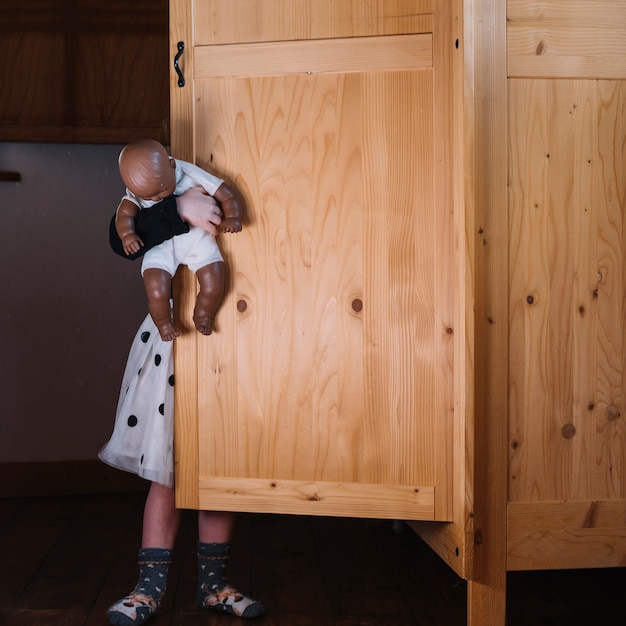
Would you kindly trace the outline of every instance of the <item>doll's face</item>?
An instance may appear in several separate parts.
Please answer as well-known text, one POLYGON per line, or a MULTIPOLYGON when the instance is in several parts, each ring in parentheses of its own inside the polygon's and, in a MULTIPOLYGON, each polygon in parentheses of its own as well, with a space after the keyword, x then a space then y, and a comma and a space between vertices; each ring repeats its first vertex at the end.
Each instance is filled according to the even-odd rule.
POLYGON ((161 144, 154 141, 140 141, 126 146, 120 155, 119 164, 120 174, 127 188, 138 197, 144 200, 157 202, 173 194, 176 186, 175 160, 169 156, 161 144))

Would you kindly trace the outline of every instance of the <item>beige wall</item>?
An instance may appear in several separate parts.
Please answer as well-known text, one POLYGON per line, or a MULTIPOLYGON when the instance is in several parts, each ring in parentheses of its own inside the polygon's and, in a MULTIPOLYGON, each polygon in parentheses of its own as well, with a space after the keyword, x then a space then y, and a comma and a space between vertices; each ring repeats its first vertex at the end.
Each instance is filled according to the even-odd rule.
POLYGON ((0 211, 0 320, 0 376, 2 407, 0 414, 0 462, 76 460, 93 459, 110 435, 123 367, 132 337, 145 312, 145 299, 137 265, 115 256, 108 247, 108 223, 123 190, 115 162, 120 146, 1 143, 0 148, 0 171, 19 171, 22 183, 0 183, 1 202, 0 211))

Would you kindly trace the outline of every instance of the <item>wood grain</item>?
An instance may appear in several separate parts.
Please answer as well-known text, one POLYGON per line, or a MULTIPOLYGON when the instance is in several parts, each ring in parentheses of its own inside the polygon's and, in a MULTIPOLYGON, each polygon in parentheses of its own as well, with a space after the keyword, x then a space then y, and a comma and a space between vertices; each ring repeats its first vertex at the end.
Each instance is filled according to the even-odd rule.
POLYGON ((194 36, 197 45, 233 44, 239 43, 308 40, 433 32, 433 0, 388 0, 384 2, 364 2, 357 0, 336 0, 332 2, 312 2, 308 0, 277 0, 273 2, 264 2, 260 0, 238 0, 236 4, 229 0, 213 0, 209 2, 196 2, 194 6, 194 36))
POLYGON ((626 79, 626 3, 616 0, 508 0, 507 5, 507 57, 509 77, 550 77, 559 78, 626 79))
POLYGON ((510 80, 509 85, 509 112, 511 120, 509 165, 511 230, 510 299, 511 351, 510 372, 510 460, 509 499, 515 501, 623 497, 626 485, 624 445, 623 397, 625 348, 624 283, 624 157, 625 99, 624 83, 615 81, 541 80, 510 80))
MULTIPOLYGON (((197 289, 195 276, 185 267, 180 267, 173 282, 174 309, 177 327, 182 332, 174 347, 175 371, 175 400, 174 452, 177 506, 198 509, 198 437, 188 438, 182 433, 197 432, 197 349, 195 333, 191 320, 197 289), (181 353, 187 354, 185 359, 180 358, 181 353)), ((171 151, 178 158, 192 162, 195 158, 193 135, 188 131, 192 127, 194 104, 192 83, 188 82, 183 88, 178 86, 178 77, 172 65, 170 71, 171 131, 171 151)), ((173 59, 177 51, 177 44, 181 41, 189 43, 191 39, 191 2, 172 0, 170 9, 170 52, 173 59)), ((186 74, 193 76, 193 57, 189 45, 179 65, 186 74)))
MULTIPOLYGON (((197 415, 184 418, 184 430, 177 431, 178 450, 198 450, 198 469, 202 480, 269 480, 324 483, 341 486, 347 494, 363 485, 436 486, 436 480, 451 481, 450 456, 436 468, 437 451, 452 434, 454 374, 453 288, 454 272, 440 258, 454 253, 451 191, 435 193, 435 172, 442 186, 450 144, 435 152, 435 133, 444 138, 450 126, 435 117, 450 112, 445 71, 451 60, 439 64, 441 76, 435 93, 431 36, 389 31, 391 2, 378 7, 387 37, 261 44, 195 48, 193 90, 193 151, 198 164, 217 173, 239 190, 248 211, 243 233, 220 238, 229 273, 228 292, 218 316, 216 334, 196 339, 197 361, 192 350, 177 349, 177 359, 185 359, 184 372, 198 371, 197 396, 192 385, 177 388, 182 408, 196 406, 197 415), (234 51, 235 64, 215 67, 205 59, 234 51), (312 59, 324 59, 320 72, 304 73, 312 59)), ((226 490, 218 499, 241 508, 241 500, 226 490)), ((449 497, 441 496, 440 517, 450 516, 449 497)), ((219 497, 200 489, 202 506, 219 497)), ((263 4, 268 11, 283 5, 278 1, 263 4)), ((371 515, 377 514, 376 496, 369 503, 371 515)), ((367 515, 365 497, 358 512, 367 515)), ((189 116, 189 95, 182 116, 189 116)), ((418 513, 432 520, 433 510, 418 513)))
POLYGON ((432 36, 428 34, 414 35, 392 35, 384 37, 362 37, 357 40, 348 38, 328 40, 322 43, 317 41, 280 42, 198 47, 195 52, 195 78, 200 79, 215 77, 239 77, 289 75, 297 73, 313 74, 333 72, 338 73, 425 68, 432 67, 432 36))
POLYGON ((511 503, 508 508, 508 553, 507 570, 592 568, 609 567, 624 567, 626 563, 626 501, 622 499, 608 500, 511 503))
POLYGON ((468 119, 465 149, 471 165, 469 186, 466 191, 475 230, 475 268, 474 383, 473 422, 466 425, 472 443, 464 457, 469 466, 472 484, 472 521, 474 578, 468 584, 468 626, 501 625, 505 623, 506 595, 506 449, 507 376, 508 336, 506 320, 508 283, 507 270, 508 264, 506 194, 506 36, 505 3, 479 0, 464 3, 464 34, 466 38, 465 78, 468 119))
POLYGON ((388 519, 434 519, 434 491, 432 487, 355 483, 347 484, 328 481, 307 481, 252 479, 237 479, 200 476, 200 507, 252 512, 272 512, 279 511, 284 514, 329 515, 340 517, 366 517, 388 519))
POLYGON ((208 413, 226 420, 206 428, 225 434, 235 404, 217 405, 226 396, 239 405, 239 436, 251 439, 219 445, 211 461, 240 458, 239 475, 321 479, 325 473, 336 479, 413 480, 416 472, 432 483, 432 426, 425 416, 422 427, 409 420, 416 407, 422 416, 432 415, 432 347, 434 327, 432 293, 432 237, 422 237, 433 228, 428 208, 429 179, 406 176, 399 185, 398 171, 414 171, 427 164, 433 134, 416 132, 418 118, 400 117, 380 94, 405 94, 401 102, 419 102, 414 111, 430 112, 430 74, 394 72, 391 76, 378 75, 372 83, 359 76, 325 76, 221 81, 198 85, 199 100, 211 111, 225 111, 236 103, 238 124, 233 128, 218 126, 214 118, 198 121, 199 135, 211 142, 200 150, 225 163, 236 162, 237 179, 247 182, 244 193, 250 211, 247 231, 223 241, 233 263, 235 283, 223 310, 236 312, 236 302, 246 302, 245 313, 220 318, 220 335, 202 344, 208 369, 219 372, 222 389, 212 388, 205 399, 208 413), (381 171, 366 171, 374 164, 363 160, 362 152, 384 154, 381 171), (237 152, 221 156, 218 151, 234 133, 238 133, 237 152), (290 94, 291 116, 284 118, 283 94, 290 94), (398 459, 386 464, 384 450, 391 450, 398 459), (364 365, 356 364, 354 349, 360 347, 364 365), (354 394, 365 385, 370 391, 360 397, 354 394), (239 381, 244 389, 225 391, 239 381), (363 303, 363 311, 355 311, 355 299, 363 303), (363 138, 376 143, 358 148, 363 138), (348 404, 339 393, 340 389, 352 398, 348 404), (409 149, 416 155, 399 162, 409 149), (235 355, 229 345, 232 340, 239 346, 235 355), (391 137, 386 134, 387 126, 397 129, 391 137), (355 376, 365 366, 364 381, 355 376), (388 113, 367 117, 370 110, 388 113), (363 458, 354 458, 355 443, 363 458), (347 133, 339 132, 339 124, 346 124, 347 133), (248 424, 247 412, 257 417, 248 424), (425 278, 415 282, 416 271, 425 278), (372 346, 366 356, 362 346, 372 346), (409 127, 398 125, 406 118, 409 127))
POLYGON ((5 84, 11 87, 0 90, 0 139, 4 142, 108 143, 123 144, 135 139, 148 138, 166 142, 168 138, 168 97, 167 0, 137 0, 131 4, 93 0, 87 3, 55 0, 38 0, 34 5, 12 0, 5 0, 0 7, 0 70, 5 84))

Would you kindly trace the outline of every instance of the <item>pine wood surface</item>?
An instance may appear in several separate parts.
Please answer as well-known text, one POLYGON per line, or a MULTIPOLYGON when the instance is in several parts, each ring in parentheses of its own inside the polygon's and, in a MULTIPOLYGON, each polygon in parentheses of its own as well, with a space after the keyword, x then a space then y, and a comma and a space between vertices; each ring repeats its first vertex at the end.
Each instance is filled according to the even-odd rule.
POLYGON ((508 77, 537 77, 602 79, 626 77, 626 4, 620 0, 507 0, 508 77))
POLYGON ((510 363, 510 453, 509 501, 566 500, 602 500, 626 496, 625 424, 623 414, 626 351, 624 255, 626 243, 623 220, 626 203, 625 181, 626 83, 621 81, 510 79, 509 88, 510 142, 509 159, 511 232, 510 297, 511 356, 510 363))
POLYGON ((355 72, 426 68, 432 67, 432 35, 427 34, 390 35, 385 37, 361 37, 357 40, 350 38, 327 40, 321 46, 319 41, 277 42, 254 44, 252 55, 250 45, 207 46, 199 47, 195 53, 195 78, 200 79, 215 77, 244 77, 270 75, 274 76, 300 73, 355 72))
POLYGON ((351 0, 338 0, 331 2, 311 2, 307 0, 276 0, 272 2, 261 2, 257 0, 239 0, 235 3, 230 0, 213 0, 209 2, 195 2, 194 7, 194 41, 196 45, 208 45, 279 41, 329 39, 428 32, 432 32, 433 16, 433 0, 389 0, 384 3, 358 2, 351 0))
POLYGON ((505 626, 507 591, 506 558, 506 440, 508 332, 507 320, 508 266, 506 192, 506 138, 507 120, 506 95, 506 3, 478 0, 464 3, 465 82, 470 90, 465 99, 467 109, 465 147, 472 159, 467 194, 474 226, 476 272, 474 289, 476 304, 474 335, 474 420, 467 425, 474 443, 463 459, 470 464, 472 491, 467 496, 471 503, 474 577, 468 584, 468 626, 505 626))
POLYGON ((626 489, 624 399, 626 349, 624 256, 626 245, 624 218, 626 208, 625 165, 626 102, 624 52, 625 2, 615 1, 512 0, 507 3, 508 33, 508 148, 510 284, 509 448, 508 569, 563 567, 623 566, 626 536, 624 501, 626 489))
MULTIPOLYGON (((436 33, 445 32, 445 19, 463 25, 456 43, 466 56, 454 79, 464 86, 465 102, 451 111, 453 125, 465 148, 462 165, 464 189, 449 185, 466 209, 461 222, 455 222, 457 236, 464 240, 461 270, 452 282, 462 293, 475 292, 476 302, 460 301, 450 331, 461 333, 467 349, 455 342, 454 381, 455 419, 454 444, 455 464, 439 465, 441 457, 435 458, 436 475, 444 475, 453 465, 456 491, 453 497, 453 519, 471 532, 444 533, 434 542, 443 553, 460 539, 474 539, 477 552, 472 567, 480 578, 470 584, 471 623, 503 622, 506 560, 506 454, 510 458, 509 491, 523 504, 546 498, 546 510, 534 512, 545 527, 526 533, 557 547, 560 537, 549 529, 552 503, 563 497, 603 511, 607 498, 623 498, 623 421, 621 408, 623 360, 623 281, 623 219, 623 99, 620 81, 590 81, 584 87, 569 77, 587 77, 589 68, 597 69, 593 77, 623 78, 621 44, 616 41, 625 21, 620 18, 623 2, 528 2, 512 0, 508 5, 509 73, 519 75, 511 63, 526 63, 519 76, 560 76, 545 87, 537 79, 525 95, 537 90, 536 101, 523 101, 524 91, 510 78, 508 99, 520 98, 507 108, 505 69, 507 22, 503 3, 496 12, 490 2, 462 2, 432 26, 436 33), (594 304, 583 303, 584 264, 594 253, 594 245, 614 281, 605 285, 607 309, 597 318, 594 304), (541 299, 533 292, 524 293, 526 305, 539 311, 550 302, 549 318, 520 318, 519 292, 527 290, 518 277, 529 267, 543 273, 541 299), (508 171, 505 147, 508 139, 516 151, 539 128, 539 140, 529 145, 529 152, 553 146, 565 157, 550 162, 552 149, 537 153, 520 167, 519 154, 509 151, 508 171), (605 224, 594 234, 594 208, 581 217, 567 203, 583 190, 605 224), (532 194, 515 204, 530 188, 544 204, 557 203, 540 216, 547 218, 528 229, 526 219, 539 216, 532 194), (595 395, 585 410, 593 412, 596 420, 571 409, 585 395, 595 395), (520 53, 518 33, 534 44, 520 53), (460 319, 458 311, 469 311, 476 305, 476 339, 472 313, 460 319), (584 154, 597 144, 602 146, 583 166, 584 154), (579 104, 579 96, 588 86, 597 91, 579 104), (509 212, 504 211, 506 186, 513 201, 509 212), (557 52, 563 62, 559 73, 551 74, 559 63, 550 57, 557 52), (561 315, 570 301, 576 307, 573 316, 561 315), (606 403, 604 418, 599 420, 598 402, 606 403), (582 57, 574 58, 570 53, 577 45, 582 57), (558 350, 565 350, 566 357, 557 363, 558 350), (511 411, 507 412, 507 390, 511 395, 511 411), (594 126, 576 134, 583 124, 594 126), (502 323, 510 308, 509 324, 502 323), (568 266, 577 273, 572 281, 568 266), (615 42, 611 53, 606 42, 615 42), (509 424, 501 417, 508 412, 509 424)), ((259 32, 243 21, 233 40, 238 43, 281 40, 275 29, 284 27, 276 17, 288 8, 281 4, 259 32)), ((567 554, 590 553, 602 528, 585 528, 567 554), (595 539, 583 546, 584 534, 595 539)), ((524 507, 512 507, 508 523, 517 549, 524 530, 524 507)), ((437 92, 437 63, 444 48, 435 34, 433 41, 434 86, 437 92)), ((284 39, 316 38, 309 26, 290 33, 284 39)), ((197 23, 204 29, 216 16, 205 13, 197 23)), ((606 548, 619 551, 620 529, 606 548)), ((353 26, 341 21, 341 36, 350 37, 353 26)), ((532 555, 532 538, 523 540, 526 556, 532 555)), ((454 159, 451 168, 461 168, 461 159, 454 159)), ((447 455, 446 438, 438 441, 447 455)), ((328 17, 316 13, 315 24, 328 17)), ((445 147, 436 158, 445 160, 445 147)), ((219 153, 208 150, 206 159, 219 153)), ((442 357, 439 366, 451 363, 442 357)), ((435 498, 446 497, 440 489, 435 498)))
POLYGON ((395 73, 387 75, 332 75, 202 83, 197 86, 198 98, 212 115, 198 119, 198 149, 240 176, 249 213, 245 231, 221 242, 231 263, 234 283, 218 317, 218 334, 199 343, 200 372, 220 370, 219 380, 201 387, 199 401, 206 409, 200 424, 200 441, 224 436, 207 455, 213 467, 200 467, 208 475, 262 478, 375 482, 426 485, 433 483, 432 421, 436 412, 433 395, 434 320, 432 274, 433 238, 421 233, 432 233, 432 188, 426 173, 432 170, 428 133, 415 148, 414 157, 407 156, 405 141, 412 143, 431 120, 428 95, 432 93, 430 73, 395 73), (392 93, 422 102, 423 117, 412 118, 388 146, 383 128, 399 122, 399 113, 383 95, 392 93), (385 154, 384 160, 363 163, 357 158, 360 151, 385 154), (292 113, 284 120, 282 94, 291 94, 292 113), (372 110, 388 111, 386 120, 366 116, 372 110), (391 173, 422 170, 410 180, 391 173), (227 120, 234 118, 242 121, 233 129, 227 120), (238 142, 229 141, 232 132, 238 132, 238 142), (363 310, 355 311, 355 300, 362 302, 363 310), (314 137, 311 154, 304 149, 314 137))
POLYGON ((626 567, 626 500, 611 499, 603 501, 561 501, 517 502, 508 504, 508 524, 507 535, 508 551, 507 566, 509 570, 585 568, 596 567, 626 567))
MULTIPOLYGON (((449 518, 452 498, 439 488, 452 479, 451 456, 443 452, 451 445, 454 393, 454 270, 456 263, 447 159, 449 155, 449 52, 443 53, 443 26, 436 46, 443 59, 432 60, 433 43, 429 34, 409 34, 415 16, 431 4, 393 2, 375 7, 380 19, 368 21, 346 3, 315 4, 292 20, 283 19, 272 37, 285 43, 247 43, 246 20, 228 21, 228 4, 177 2, 172 5, 173 39, 192 35, 185 21, 193 16, 193 45, 185 62, 189 88, 172 88, 173 152, 219 174, 241 193, 248 212, 243 233, 220 238, 229 271, 228 292, 217 318, 217 332, 209 338, 184 335, 176 345, 177 371, 198 372, 198 385, 184 380, 177 387, 178 414, 197 403, 196 418, 187 410, 177 426, 178 502, 183 506, 208 506, 208 492, 198 499, 197 489, 231 477, 239 486, 218 493, 221 504, 231 497, 235 509, 241 492, 258 492, 258 480, 321 483, 320 494, 346 484, 346 513, 355 494, 349 483, 374 488, 355 504, 355 510, 379 509, 383 485, 403 485, 423 495, 434 487, 438 519, 449 518), (205 46, 204 32, 215 32, 205 14, 209 4, 213 15, 226 20, 220 41, 243 41, 225 48, 224 65, 206 61, 221 53, 220 46, 205 46), (307 42, 292 42, 294 24, 315 32, 307 42), (361 35, 329 42, 320 36, 361 35), (316 14, 322 5, 334 18, 316 14)), ((178 319, 190 320, 195 292, 192 279, 184 275, 177 286, 178 319)), ((433 519, 434 502, 426 513, 423 504, 398 512, 398 517, 433 519)), ((263 25, 289 9, 277 0, 263 5, 263 25)), ((292 503, 328 514, 314 497, 302 503, 298 495, 292 503)), ((393 516, 393 497, 383 514, 393 516)))

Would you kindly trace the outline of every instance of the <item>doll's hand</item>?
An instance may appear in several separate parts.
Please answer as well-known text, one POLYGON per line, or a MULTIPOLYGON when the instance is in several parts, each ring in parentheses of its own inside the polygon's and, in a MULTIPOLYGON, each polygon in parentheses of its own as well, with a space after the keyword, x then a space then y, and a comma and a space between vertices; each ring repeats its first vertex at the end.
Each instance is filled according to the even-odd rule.
POLYGON ((222 221, 221 210, 212 196, 208 195, 204 189, 200 187, 195 187, 190 189, 177 198, 177 206, 180 217, 191 226, 196 226, 205 230, 214 236, 218 234, 218 228, 222 221))
POLYGON ((228 217, 230 218, 225 218, 222 222, 220 226, 220 232, 227 232, 231 233, 240 232, 242 229, 242 224, 240 220, 233 217, 228 217))
POLYGON ((122 244, 124 251, 126 255, 130 255, 138 252, 143 245, 143 241, 134 233, 126 234, 122 239, 122 244))

